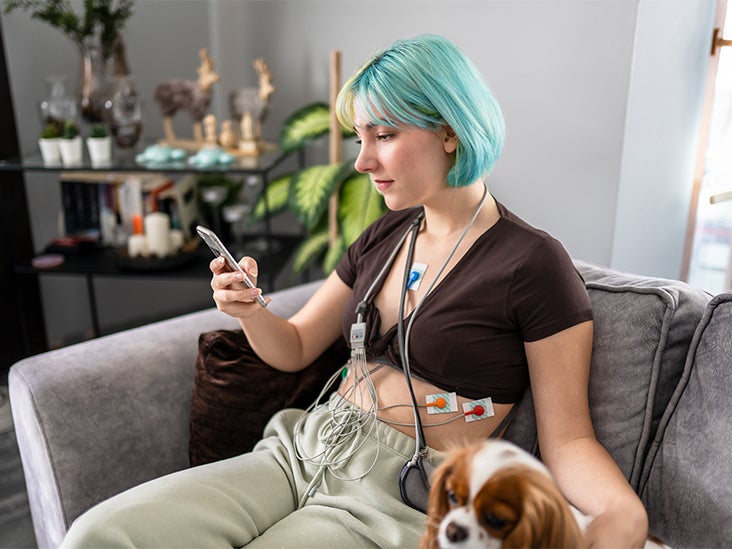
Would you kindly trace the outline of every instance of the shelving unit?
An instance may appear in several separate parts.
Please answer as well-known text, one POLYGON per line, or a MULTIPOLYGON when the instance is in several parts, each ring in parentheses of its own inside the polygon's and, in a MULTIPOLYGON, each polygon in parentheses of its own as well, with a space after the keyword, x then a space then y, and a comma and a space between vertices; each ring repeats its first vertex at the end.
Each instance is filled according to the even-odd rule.
MULTIPOLYGON (((77 275, 85 277, 91 313, 93 334, 97 336, 101 334, 94 283, 96 277, 152 278, 173 277, 177 279, 210 278, 209 262, 214 257, 205 245, 201 245, 184 263, 166 268, 143 269, 131 268, 120 261, 115 250, 109 247, 98 246, 87 252, 75 254, 66 254, 64 263, 50 269, 38 269, 31 264, 32 257, 27 254, 17 258, 12 267, 17 280, 29 279, 36 280, 38 276, 67 275, 77 275)), ((99 174, 101 180, 108 173, 120 174, 149 171, 175 178, 191 173, 225 173, 234 177, 257 177, 261 179, 262 189, 266 189, 273 171, 289 156, 278 150, 267 151, 256 157, 239 158, 232 164, 203 168, 190 166, 186 161, 150 166, 141 165, 135 162, 135 157, 145 146, 141 145, 135 149, 116 149, 112 161, 108 166, 93 166, 85 154, 81 164, 75 166, 51 165, 44 163, 39 152, 23 158, 17 156, 0 160, 0 176, 4 177, 9 174, 20 175, 31 172, 63 173, 68 171, 99 174)), ((258 235, 246 235, 252 237, 262 236, 275 244, 272 251, 258 256, 261 271, 268 274, 267 278, 259 282, 266 292, 273 290, 276 276, 282 271, 300 239, 298 236, 273 234, 267 206, 263 232, 258 235)), ((18 295, 18 306, 21 316, 32 314, 26 310, 26 296, 18 295)))

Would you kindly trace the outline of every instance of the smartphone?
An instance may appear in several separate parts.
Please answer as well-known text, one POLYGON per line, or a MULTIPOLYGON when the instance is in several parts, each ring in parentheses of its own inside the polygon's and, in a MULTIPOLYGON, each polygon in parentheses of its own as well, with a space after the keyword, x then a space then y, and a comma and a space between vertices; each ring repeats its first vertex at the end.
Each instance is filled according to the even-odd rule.
MULTIPOLYGON (((223 256, 230 271, 240 271, 244 276, 243 285, 254 290, 255 286, 251 280, 232 255, 213 231, 199 224, 196 228, 197 232, 211 250, 215 257, 223 256)), ((263 308, 267 308, 267 303, 263 297, 259 295, 256 300, 263 308)))

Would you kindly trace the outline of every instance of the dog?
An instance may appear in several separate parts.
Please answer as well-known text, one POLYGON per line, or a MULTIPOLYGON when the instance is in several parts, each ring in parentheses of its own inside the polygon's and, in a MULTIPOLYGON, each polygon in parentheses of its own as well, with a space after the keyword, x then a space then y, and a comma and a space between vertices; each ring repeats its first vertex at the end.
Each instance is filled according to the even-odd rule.
MULTIPOLYGON (((429 496, 427 527, 420 543, 421 549, 462 549, 531 547, 554 548, 585 547, 584 532, 593 519, 569 504, 560 492, 547 468, 535 457, 512 443, 498 439, 493 439, 453 450, 434 472, 429 496)), ((654 536, 648 536, 644 549, 671 549, 663 541, 654 536)))

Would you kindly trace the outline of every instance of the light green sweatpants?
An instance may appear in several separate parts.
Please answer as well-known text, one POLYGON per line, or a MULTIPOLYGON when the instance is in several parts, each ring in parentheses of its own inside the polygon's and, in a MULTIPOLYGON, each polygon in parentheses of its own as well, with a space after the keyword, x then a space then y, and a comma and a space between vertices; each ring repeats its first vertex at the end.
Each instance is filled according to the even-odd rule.
MULTIPOLYGON (((342 477, 358 477, 371 467, 378 452, 378 460, 363 478, 344 480, 314 464, 298 459, 293 440, 293 429, 303 411, 291 409, 277 413, 268 424, 263 438, 251 453, 175 473, 140 485, 95 506, 73 523, 61 547, 215 548, 219 547, 292 548, 416 547, 424 528, 425 516, 401 502, 398 484, 399 472, 414 452, 414 439, 379 421, 356 452, 336 475, 342 477), (304 497, 313 478, 318 486, 311 498, 304 497)), ((301 430, 302 445, 310 455, 318 453, 318 440, 333 427, 330 412, 337 397, 310 413, 301 430)), ((434 452, 428 459, 435 462, 442 457, 434 452)))

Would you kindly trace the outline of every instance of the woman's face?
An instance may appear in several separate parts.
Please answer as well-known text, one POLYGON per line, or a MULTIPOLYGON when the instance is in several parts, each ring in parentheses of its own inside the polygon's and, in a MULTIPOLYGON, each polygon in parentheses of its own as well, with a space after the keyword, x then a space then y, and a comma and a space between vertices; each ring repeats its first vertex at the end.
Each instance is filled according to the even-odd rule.
POLYGON ((365 117, 357 115, 354 120, 360 151, 355 163, 355 169, 360 172, 369 174, 374 185, 383 196, 387 207, 392 210, 400 210, 422 204, 428 205, 431 200, 436 199, 447 186, 447 174, 452 166, 455 141, 445 130, 437 132, 410 127, 393 127, 368 124, 365 117))

